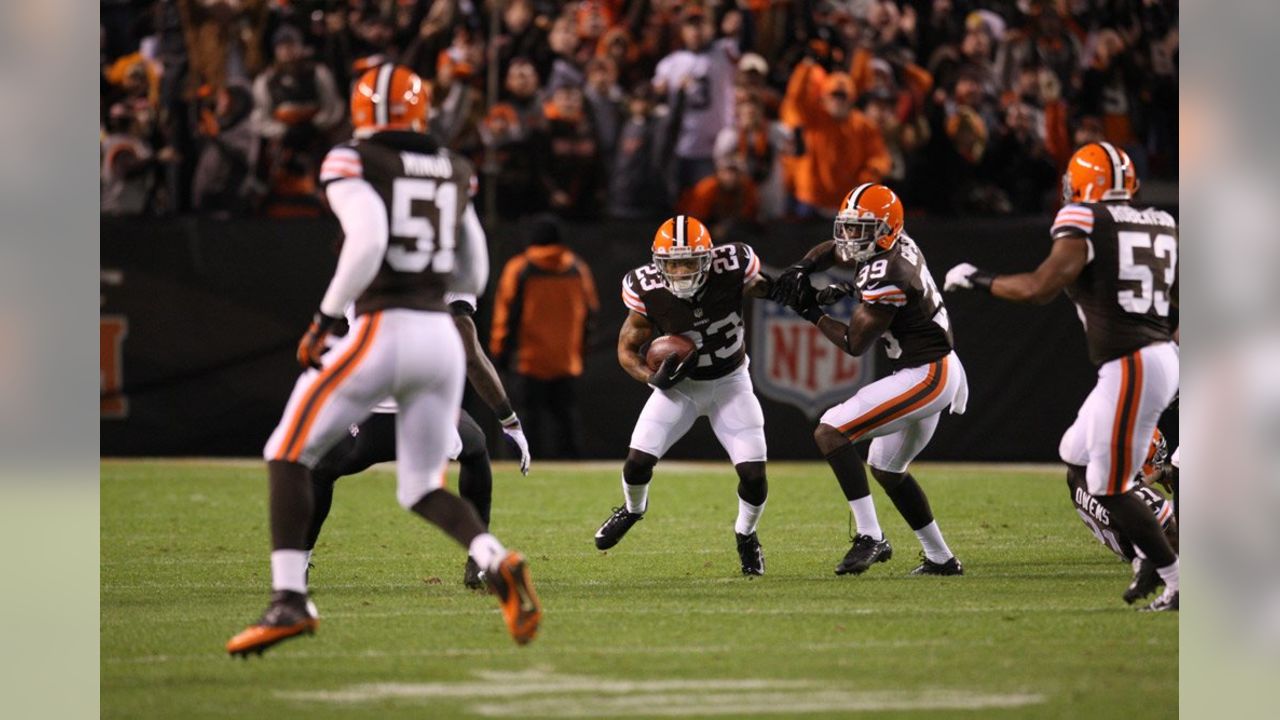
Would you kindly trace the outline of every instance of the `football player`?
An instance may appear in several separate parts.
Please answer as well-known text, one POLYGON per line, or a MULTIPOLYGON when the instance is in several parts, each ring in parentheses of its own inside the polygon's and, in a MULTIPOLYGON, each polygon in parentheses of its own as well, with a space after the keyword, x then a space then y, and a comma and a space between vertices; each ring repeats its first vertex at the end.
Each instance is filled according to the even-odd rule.
POLYGON ((1134 478, 1160 416, 1176 397, 1179 381, 1179 358, 1170 311, 1176 292, 1178 237, 1176 222, 1168 213, 1153 208, 1139 209, 1131 203, 1138 183, 1132 162, 1123 150, 1105 142, 1088 144, 1074 152, 1063 178, 1063 206, 1051 226, 1052 247, 1048 256, 1034 272, 1000 275, 963 262, 948 271, 944 285, 947 290, 977 290, 1012 302, 1046 304, 1065 289, 1083 321, 1090 359, 1098 368, 1098 380, 1059 446, 1071 483, 1085 487, 1109 514, 1112 523, 1156 566, 1166 590, 1144 610, 1161 611, 1178 610, 1179 560, 1147 502, 1138 494, 1134 478))
POLYGON ((440 528, 470 551, 499 600, 509 632, 519 644, 533 639, 542 613, 523 555, 506 549, 487 531, 473 507, 444 488, 444 473, 464 383, 464 349, 444 300, 445 291, 481 293, 489 270, 484 232, 469 199, 475 173, 470 163, 423 133, 430 94, 422 80, 408 68, 387 64, 366 71, 353 88, 351 107, 354 138, 332 149, 324 161, 328 179, 324 185, 329 204, 341 223, 345 238, 335 273, 296 354, 304 370, 264 451, 269 477, 272 599, 261 619, 227 641, 228 653, 243 656, 316 629, 319 618, 307 594, 307 539, 314 501, 310 469, 380 402, 389 397, 396 399, 397 497, 400 504, 440 528), (356 320, 345 337, 325 355, 327 337, 354 301, 356 320))
POLYGON ((873 475, 921 542, 921 563, 910 572, 915 575, 963 575, 963 566, 946 544, 922 487, 908 470, 911 463, 930 440, 944 409, 963 414, 969 396, 965 370, 954 350, 948 314, 921 251, 904 230, 904 208, 895 193, 883 185, 867 183, 848 192, 835 219, 833 239, 818 245, 779 277, 774 297, 814 324, 839 349, 855 357, 868 352, 877 339, 883 342, 893 373, 860 389, 852 398, 825 411, 814 433, 815 442, 831 467, 850 506, 856 527, 850 549, 835 568, 836 575, 858 574, 892 557, 892 547, 880 527, 862 459, 854 443, 871 439, 867 461, 873 475), (809 281, 809 274, 835 266, 855 271, 853 286, 825 288, 819 297, 809 281), (848 324, 825 314, 821 307, 849 294, 860 300, 848 324))
POLYGON ((666 220, 654 234, 651 262, 628 273, 622 281, 622 299, 629 311, 618 340, 618 360, 629 376, 654 388, 637 421, 622 472, 623 505, 614 509, 594 535, 598 549, 611 549, 646 512, 649 485, 655 465, 674 443, 684 436, 698 418, 705 415, 738 474, 738 513, 734 528, 743 575, 764 575, 765 561, 756 530, 767 499, 766 450, 763 413, 749 376, 742 305, 746 297, 767 297, 770 281, 761 271, 761 260, 748 245, 737 243, 715 246, 706 225, 694 217, 682 215, 666 220), (664 335, 683 335, 693 341, 697 350, 683 362, 675 352, 666 357, 656 371, 650 371, 643 350, 651 339, 664 335))
MULTIPOLYGON (((1130 604, 1148 596, 1160 586, 1161 582, 1154 563, 1141 554, 1123 532, 1112 524, 1110 514, 1088 490, 1079 475, 1070 475, 1067 480, 1068 488, 1080 518, 1096 539, 1122 559, 1131 564, 1134 571, 1133 579, 1123 595, 1124 600, 1130 604)), ((1168 458, 1167 444, 1162 433, 1157 429, 1152 439, 1146 460, 1135 479, 1135 492, 1151 509, 1174 550, 1178 548, 1178 527, 1173 503, 1149 486, 1160 481, 1168 458)))
MULTIPOLYGON (((395 460, 395 401, 390 398, 374 408, 373 413, 364 423, 351 426, 349 435, 332 448, 311 471, 315 501, 307 543, 309 562, 332 503, 334 485, 339 478, 359 473, 375 464, 395 460)), ((477 303, 474 295, 450 292, 444 295, 465 349, 467 380, 500 419, 503 432, 521 452, 520 470, 528 475, 531 460, 528 443, 521 424, 509 400, 498 374, 481 346, 473 319, 477 303)), ((476 509, 485 527, 489 527, 492 493, 492 475, 485 434, 468 412, 461 410, 458 424, 450 445, 449 459, 459 461, 458 493, 476 509)), ((464 569, 463 585, 471 589, 485 588, 483 573, 474 558, 468 557, 464 569)), ((331 179, 340 170, 321 168, 321 182, 331 179)))

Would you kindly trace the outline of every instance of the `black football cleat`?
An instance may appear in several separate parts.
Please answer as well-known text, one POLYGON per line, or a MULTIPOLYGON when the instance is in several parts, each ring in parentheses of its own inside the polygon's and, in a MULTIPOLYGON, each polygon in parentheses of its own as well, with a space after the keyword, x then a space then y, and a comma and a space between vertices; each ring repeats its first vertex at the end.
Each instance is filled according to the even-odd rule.
POLYGON ((1126 603, 1131 604, 1152 594, 1163 582, 1155 568, 1154 563, 1144 558, 1137 558, 1133 561, 1134 575, 1132 581, 1122 596, 1126 603))
POLYGON ((247 657, 251 653, 261 654, 267 649, 287 639, 304 634, 313 634, 318 624, 318 613, 306 594, 283 590, 273 593, 271 603, 258 622, 248 627, 228 641, 226 649, 231 656, 247 657))
POLYGON ((612 513, 595 533, 595 542, 597 549, 606 550, 615 546, 635 523, 643 519, 644 513, 631 513, 624 506, 613 509, 612 513))
POLYGON ((744 536, 735 532, 737 549, 741 563, 741 571, 744 576, 763 576, 765 572, 765 557, 756 532, 744 536))
POLYGON ((835 574, 840 575, 852 574, 856 575, 864 572, 876 563, 886 562, 892 558, 892 548, 886 537, 878 541, 867 535, 859 534, 854 537, 852 546, 835 569, 835 574))
POLYGON ((486 588, 485 575, 473 558, 468 555, 464 570, 464 577, 463 582, 465 587, 472 590, 481 590, 486 588))
POLYGON ((959 560, 954 556, 943 563, 936 563, 930 560, 921 552, 920 556, 921 560, 921 565, 911 571, 911 575, 957 576, 964 575, 963 567, 959 560))
POLYGON ((1171 592, 1167 589, 1159 597, 1147 606, 1140 609, 1141 612, 1177 612, 1179 609, 1179 594, 1176 590, 1171 592))

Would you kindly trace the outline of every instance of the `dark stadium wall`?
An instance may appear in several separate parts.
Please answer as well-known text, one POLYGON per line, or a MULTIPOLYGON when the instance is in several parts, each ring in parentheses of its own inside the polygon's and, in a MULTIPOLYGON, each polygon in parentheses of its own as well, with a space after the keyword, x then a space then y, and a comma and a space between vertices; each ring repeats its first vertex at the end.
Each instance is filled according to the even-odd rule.
MULTIPOLYGON (((136 220, 103 218, 101 229, 101 444, 103 456, 172 455, 257 455, 272 428, 297 377, 294 348, 324 290, 336 260, 337 223, 320 220, 293 221, 136 220)), ((1086 359, 1082 329, 1071 304, 1062 297, 1043 307, 1014 306, 972 293, 946 297, 958 352, 966 368, 971 392, 966 415, 945 417, 922 459, 1025 461, 1056 461, 1058 440, 1093 383, 1094 371, 1086 359)), ((583 449, 588 458, 621 459, 625 454, 632 425, 649 391, 627 378, 617 366, 613 345, 626 312, 618 295, 622 274, 645 260, 654 222, 606 222, 565 227, 566 242, 590 264, 601 296, 602 312, 582 382, 583 449)), ((908 219, 907 230, 924 250, 937 284, 950 266, 963 259, 999 272, 1031 269, 1042 259, 1047 249, 1047 218, 978 220, 908 219)), ((762 396, 771 459, 813 459, 812 420, 799 408, 762 396)), ((831 232, 825 224, 781 224, 727 239, 751 243, 769 268, 783 268, 831 232)), ((717 459, 724 456, 707 424, 701 421, 668 457, 717 459)), ((490 227, 493 278, 523 244, 517 224, 490 227)), ((498 437, 491 414, 470 395, 467 408, 498 437)), ((1171 410, 1161 428, 1176 442, 1177 412, 1171 410)), ((483 298, 477 320, 486 335, 491 305, 483 298)))

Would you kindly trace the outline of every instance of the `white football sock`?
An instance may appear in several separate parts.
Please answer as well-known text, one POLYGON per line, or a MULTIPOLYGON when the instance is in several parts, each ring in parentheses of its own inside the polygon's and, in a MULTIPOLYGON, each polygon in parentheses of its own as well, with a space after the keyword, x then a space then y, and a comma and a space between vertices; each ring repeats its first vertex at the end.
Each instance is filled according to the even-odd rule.
POLYGON ((1157 568, 1158 573, 1165 583, 1166 593, 1174 593, 1179 591, 1179 560, 1176 559, 1171 565, 1165 567, 1157 568))
POLYGON ((506 550, 496 537, 489 533, 482 533, 473 539, 469 547, 469 555, 477 564, 481 568, 487 571, 493 571, 498 562, 506 555, 506 550))
POLYGON ((856 533, 869 536, 878 541, 883 539, 883 533, 879 524, 872 496, 868 495, 849 502, 855 521, 856 533))
POLYGON ((634 485, 626 483, 624 477, 622 484, 626 510, 631 513, 642 514, 647 510, 647 499, 649 483, 634 485))
POLYGON ((765 503, 758 505, 753 505, 738 497, 738 514, 735 523, 735 533, 742 535, 750 535, 756 531, 760 517, 765 507, 765 503))
POLYGON ((308 552, 303 550, 283 549, 272 551, 271 556, 272 584, 273 591, 288 590, 305 594, 307 592, 306 575, 308 560, 308 552))
POLYGON ((915 532, 921 543, 927 559, 935 563, 944 563, 954 556, 945 542, 936 522, 935 521, 915 532))

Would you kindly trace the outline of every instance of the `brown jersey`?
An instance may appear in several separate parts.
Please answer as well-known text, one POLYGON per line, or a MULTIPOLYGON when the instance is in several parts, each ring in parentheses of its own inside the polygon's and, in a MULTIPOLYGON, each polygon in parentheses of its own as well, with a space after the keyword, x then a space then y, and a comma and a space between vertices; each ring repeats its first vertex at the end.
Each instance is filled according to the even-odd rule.
POLYGON ((882 338, 893 371, 936 361, 951 352, 954 344, 949 320, 941 295, 929 272, 922 252, 910 237, 903 233, 890 251, 862 264, 858 270, 855 281, 862 302, 895 307, 896 312, 882 338))
POLYGON ((1130 354, 1148 345, 1172 340, 1173 324, 1170 314, 1177 271, 1178 232, 1175 221, 1169 213, 1152 208, 1140 210, 1124 202, 1068 204, 1059 211, 1051 230, 1054 239, 1083 236, 1089 244, 1089 261, 1080 274, 1066 289, 1084 325, 1090 358, 1096 365, 1130 354))
POLYGON ((363 179, 371 185, 383 201, 388 223, 388 244, 379 272, 355 302, 356 314, 391 308, 445 311, 444 294, 447 281, 454 268, 454 252, 457 246, 458 230, 468 204, 475 177, 470 161, 440 146, 431 137, 417 132, 387 131, 343 143, 330 150, 322 165, 320 179, 324 185, 350 178, 363 179))
POLYGON ((670 292, 656 266, 651 263, 629 272, 623 279, 622 292, 624 303, 630 310, 646 317, 656 328, 659 335, 682 334, 693 339, 697 347, 696 362, 687 376, 695 380, 709 380, 725 376, 740 366, 746 357, 743 312, 744 287, 760 273, 760 260, 750 247, 740 242, 713 247, 711 268, 704 284, 694 297, 684 300, 670 292))

